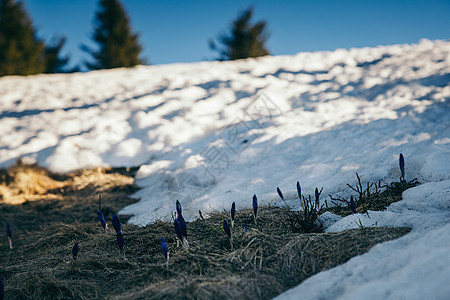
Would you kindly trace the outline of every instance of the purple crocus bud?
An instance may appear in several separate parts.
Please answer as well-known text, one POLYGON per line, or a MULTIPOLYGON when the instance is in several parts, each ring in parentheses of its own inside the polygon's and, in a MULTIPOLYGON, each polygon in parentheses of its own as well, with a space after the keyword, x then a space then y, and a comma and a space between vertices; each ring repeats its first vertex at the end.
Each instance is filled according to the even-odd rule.
POLYGON ((231 237, 231 229, 229 224, 225 218, 223 221, 223 229, 228 236, 229 237, 231 237))
POLYGON ((182 235, 180 221, 179 223, 178 219, 175 219, 174 222, 174 226, 176 234, 180 241, 184 240, 182 235))
POLYGON ((186 238, 187 238, 187 228, 186 223, 183 217, 179 218, 179 219, 181 230, 182 236, 186 238))
POLYGON ((277 187, 277 192, 280 197, 283 201, 285 201, 284 198, 284 197, 279 187, 277 187))
POLYGON ((187 243, 187 226, 185 221, 183 217, 181 215, 180 221, 179 219, 181 230, 181 231, 183 238, 184 245, 186 249, 189 247, 187 243))
POLYGON ((117 234, 117 242, 120 250, 123 251, 124 249, 124 239, 122 231, 118 231, 117 234))
POLYGON ((98 218, 102 226, 106 233, 106 223, 103 213, 99 210, 97 210, 97 212, 98 218))
POLYGON ((166 241, 164 237, 164 235, 161 240, 161 249, 164 256, 166 260, 166 266, 168 269, 169 265, 169 255, 166 241))
POLYGON ((280 195, 281 200, 285 201, 284 200, 284 197, 282 192, 281 191, 279 187, 277 187, 277 192, 279 197, 280 195))
POLYGON ((350 201, 350 207, 352 211, 353 214, 357 213, 356 212, 356 208, 355 203, 353 197, 354 196, 351 196, 350 201))
POLYGON ((279 187, 277 187, 277 192, 280 197, 288 208, 289 210, 289 207, 286 202, 282 193, 279 187))
POLYGON ((320 204, 319 199, 319 192, 317 186, 315 189, 315 203, 317 208, 318 208, 320 204))
POLYGON ((121 223, 120 219, 117 214, 112 217, 112 224, 117 234, 120 230, 121 232, 121 223))
POLYGON ((12 234, 11 227, 9 223, 7 223, 7 226, 6 231, 7 235, 10 239, 12 238, 12 234))
POLYGON ((230 243, 231 249, 232 251, 234 247, 233 246, 233 239, 231 229, 229 224, 225 218, 223 221, 223 229, 230 239, 230 243))
POLYGON ((405 164, 404 157, 402 153, 400 153, 399 160, 399 164, 401 173, 401 177, 404 181, 405 179, 405 164))
POLYGON ((199 214, 201 219, 203 220, 201 221, 205 221, 205 220, 202 214, 201 210, 199 210, 199 214))
POLYGON ((257 198, 255 193, 253 196, 253 209, 254 215, 255 221, 257 217, 258 203, 257 198))
POLYGON ((72 252, 73 260, 76 261, 79 249, 78 242, 76 242, 73 247, 72 250, 72 252))
POLYGON ((301 187, 299 183, 299 181, 297 181, 297 189, 298 195, 301 201, 301 187))
POLYGON ((234 222, 235 214, 235 202, 233 202, 231 208, 230 215, 232 223, 234 222))
POLYGON ((178 219, 181 215, 182 217, 182 209, 181 204, 177 199, 176 204, 176 208, 178 219))
POLYGON ((177 231, 177 227, 177 225, 179 229, 180 235, 177 232, 177 236, 179 237, 183 245, 187 250, 189 247, 187 236, 187 228, 186 223, 183 217, 181 215, 177 220, 176 218, 177 223, 173 224, 175 225, 175 230, 177 231), (177 224, 178 222, 178 225, 177 224))
POLYGON ((168 258, 168 250, 166 241, 164 237, 164 235, 161 240, 161 249, 164 256, 167 261, 168 258))

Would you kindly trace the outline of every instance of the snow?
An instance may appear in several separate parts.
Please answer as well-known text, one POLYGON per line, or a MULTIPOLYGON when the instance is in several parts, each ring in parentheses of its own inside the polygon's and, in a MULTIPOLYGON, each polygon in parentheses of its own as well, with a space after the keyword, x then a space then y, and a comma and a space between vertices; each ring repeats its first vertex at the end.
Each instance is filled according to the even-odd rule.
POLYGON ((359 220, 366 226, 407 226, 413 228, 412 232, 397 240, 375 246, 367 254, 354 258, 345 264, 312 277, 280 298, 368 298, 372 299, 425 298, 449 298, 450 291, 443 281, 450 277, 449 258, 450 113, 450 42, 423 40, 413 45, 400 45, 309 53, 225 62, 209 62, 148 66, 81 73, 0 78, 0 167, 7 167, 21 157, 60 172, 93 166, 140 166, 136 179, 141 189, 134 196, 141 201, 122 209, 120 213, 133 215, 129 222, 141 225, 170 216, 177 198, 183 205, 185 219, 196 219, 199 208, 203 211, 228 209, 234 200, 238 209, 250 207, 253 194, 257 194, 260 203, 282 205, 275 188, 280 187, 289 205, 298 209, 295 184, 299 179, 304 193, 312 194, 315 188, 324 188, 321 201, 329 194, 350 197, 350 191, 344 184, 355 182, 355 172, 359 173, 363 182, 382 180, 385 184, 399 178, 398 155, 403 152, 406 162, 406 180, 418 178, 422 185, 404 192, 404 200, 392 205, 384 212, 370 212, 370 216, 354 215, 342 218, 328 214, 323 216, 328 232, 358 227, 359 220))
POLYGON ((429 182, 403 192, 403 200, 390 205, 386 211, 380 212, 369 212, 370 220, 366 215, 356 214, 341 219, 329 227, 326 231, 340 231, 351 228, 358 228, 359 219, 364 226, 384 226, 397 227, 404 226, 413 228, 410 233, 396 240, 376 245, 366 254, 353 258, 347 263, 309 278, 297 287, 277 296, 277 300, 300 299, 448 299, 450 295, 450 287, 448 283, 450 272, 450 180, 438 182, 429 182))

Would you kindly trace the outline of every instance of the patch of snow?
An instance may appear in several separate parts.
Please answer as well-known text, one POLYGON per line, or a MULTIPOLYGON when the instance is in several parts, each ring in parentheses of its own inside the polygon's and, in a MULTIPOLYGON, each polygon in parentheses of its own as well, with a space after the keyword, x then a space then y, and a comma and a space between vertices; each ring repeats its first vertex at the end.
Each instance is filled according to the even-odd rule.
POLYGON ((370 219, 365 215, 356 214, 345 217, 328 228, 327 231, 339 231, 351 228, 358 228, 359 219, 364 226, 386 226, 397 227, 404 226, 413 228, 410 233, 396 240, 376 245, 365 254, 351 259, 345 264, 323 272, 309 278, 298 286, 276 297, 277 300, 302 299, 448 299, 450 292, 450 287, 447 283, 450 272, 450 233, 450 180, 439 182, 428 183, 409 189, 403 193, 403 200, 390 205, 385 212, 369 212, 370 219))

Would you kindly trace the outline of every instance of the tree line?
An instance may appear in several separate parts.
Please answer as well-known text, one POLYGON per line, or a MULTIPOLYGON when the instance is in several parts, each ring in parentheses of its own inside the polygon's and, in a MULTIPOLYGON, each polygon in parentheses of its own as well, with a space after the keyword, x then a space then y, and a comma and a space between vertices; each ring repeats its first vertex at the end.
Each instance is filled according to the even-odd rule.
MULTIPOLYGON (((65 37, 54 37, 48 44, 38 37, 32 21, 24 6, 23 2, 14 0, 0 0, 0 76, 13 75, 26 75, 42 73, 63 73, 80 71, 79 67, 68 68, 70 57, 61 55, 61 51, 66 41, 65 37)), ((93 32, 91 38, 96 45, 96 49, 82 44, 81 49, 90 55, 90 60, 83 63, 86 68, 90 70, 107 69, 121 67, 129 67, 148 63, 146 59, 141 56, 143 48, 139 41, 139 35, 131 30, 129 17, 122 4, 119 0, 99 0, 98 9, 95 14, 93 32)), ((250 7, 240 13, 232 23, 228 31, 220 34, 214 39, 209 39, 209 47, 218 53, 217 60, 231 60, 268 55, 269 53, 265 45, 268 35, 265 21, 252 22, 254 7, 250 7)))

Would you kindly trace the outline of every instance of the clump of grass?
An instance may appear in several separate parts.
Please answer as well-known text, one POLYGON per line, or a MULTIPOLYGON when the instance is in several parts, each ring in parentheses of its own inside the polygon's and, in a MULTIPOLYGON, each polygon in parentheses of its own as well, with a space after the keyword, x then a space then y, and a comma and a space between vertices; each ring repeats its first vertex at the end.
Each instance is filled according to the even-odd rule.
POLYGON ((297 182, 297 191, 302 210, 298 211, 290 211, 290 210, 285 213, 284 222, 289 231, 295 233, 319 233, 323 231, 323 227, 318 217, 324 210, 324 204, 320 205, 319 199, 322 192, 323 188, 319 191, 318 188, 315 189, 314 200, 312 199, 310 194, 306 197, 302 194, 301 189, 299 182, 297 182))
POLYGON ((54 192, 66 185, 64 181, 60 181, 59 176, 50 172, 46 169, 35 164, 25 164, 22 160, 18 160, 16 164, 7 169, 0 170, 0 201, 5 203, 14 204, 20 204, 26 201, 30 201, 40 199, 44 197, 48 199, 62 199, 59 192, 54 192))
MULTIPOLYGON (((408 182, 406 181, 393 182, 388 185, 383 185, 380 181, 376 183, 370 183, 368 182, 364 185, 362 184, 361 179, 358 173, 356 173, 357 181, 354 186, 347 184, 350 189, 356 193, 355 206, 355 212, 368 214, 368 210, 377 211, 386 209, 389 205, 402 199, 402 193, 408 189, 417 186, 419 183, 416 178, 408 182)), ((350 200, 340 197, 335 197, 329 195, 331 202, 336 206, 325 208, 328 210, 339 215, 344 216, 351 214, 352 212, 350 200)))

